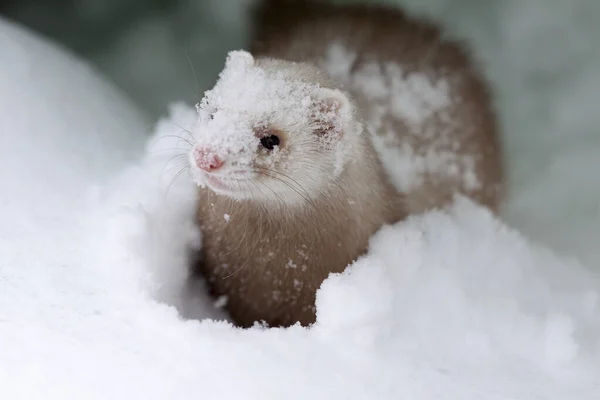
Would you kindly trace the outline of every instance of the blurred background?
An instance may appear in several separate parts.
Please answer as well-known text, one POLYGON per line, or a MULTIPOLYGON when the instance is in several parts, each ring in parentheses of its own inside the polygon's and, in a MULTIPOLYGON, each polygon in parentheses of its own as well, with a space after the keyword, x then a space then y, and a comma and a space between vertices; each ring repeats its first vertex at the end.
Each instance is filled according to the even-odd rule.
MULTIPOLYGON (((174 100, 194 100, 197 85, 200 93, 212 85, 223 63, 227 50, 243 47, 247 44, 249 21, 248 11, 254 0, 0 0, 0 14, 19 22, 63 45, 94 64, 141 105, 154 114, 165 113, 167 103, 174 100)), ((502 3, 513 3, 501 0, 482 2, 478 0, 413 0, 381 1, 363 0, 372 3, 389 3, 407 7, 411 12, 433 16, 455 32, 474 38, 484 35, 484 41, 497 35, 498 9, 502 3)), ((350 3, 354 0, 337 0, 338 3, 350 3)))
MULTIPOLYGON (((600 0, 379 0, 379 2, 402 6, 412 13, 433 18, 446 27, 451 34, 467 40, 492 84, 503 127, 511 194, 504 215, 514 226, 566 253, 575 255, 588 263, 600 265, 600 250, 596 244, 600 233, 600 70, 600 0)), ((250 24, 247 13, 251 0, 0 0, 0 14, 25 25, 69 49, 93 64, 142 107, 156 117, 165 114, 169 103, 182 100, 193 103, 213 84, 228 50, 245 47, 250 24)))
POLYGON ((94 64, 140 105, 155 115, 166 112, 166 106, 170 101, 185 100, 193 101, 196 96, 196 80, 193 73, 196 69, 198 90, 205 90, 213 83, 223 63, 227 50, 244 45, 247 22, 246 1, 240 0, 0 0, 0 14, 22 23, 63 45, 94 64))

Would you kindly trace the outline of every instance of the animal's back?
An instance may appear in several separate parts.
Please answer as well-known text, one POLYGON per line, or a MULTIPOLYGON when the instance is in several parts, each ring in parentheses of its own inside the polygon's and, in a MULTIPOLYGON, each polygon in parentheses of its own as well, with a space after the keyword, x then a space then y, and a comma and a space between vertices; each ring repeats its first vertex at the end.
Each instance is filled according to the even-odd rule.
POLYGON ((375 145, 395 186, 406 195, 408 212, 417 212, 447 204, 455 192, 462 192, 495 211, 498 207, 502 192, 502 155, 497 123, 485 80, 465 48, 458 42, 445 39, 435 25, 408 17, 399 9, 365 5, 345 6, 331 5, 324 1, 282 0, 266 0, 257 10, 255 21, 256 30, 252 47, 253 54, 293 61, 311 62, 321 67, 353 94, 368 128, 373 132, 375 145))

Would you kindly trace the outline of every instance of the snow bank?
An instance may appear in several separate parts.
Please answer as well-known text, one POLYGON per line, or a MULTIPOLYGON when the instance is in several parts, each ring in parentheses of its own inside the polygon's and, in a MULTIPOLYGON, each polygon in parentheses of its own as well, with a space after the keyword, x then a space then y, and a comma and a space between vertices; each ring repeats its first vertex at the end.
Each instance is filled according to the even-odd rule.
POLYGON ((1 165, 0 180, 0 392, 1 398, 20 398, 16 393, 26 395, 30 382, 35 381, 38 361, 45 353, 69 358, 55 342, 70 341, 80 333, 78 319, 93 312, 90 303, 103 301, 99 294, 106 289, 102 276, 103 270, 92 270, 82 243, 87 227, 82 223, 86 217, 86 189, 94 185, 102 185, 135 157, 141 157, 146 120, 121 94, 100 78, 89 67, 53 45, 0 18, 0 160, 1 165))
MULTIPOLYGON (((50 318, 45 307, 80 306, 82 301, 76 296, 60 300, 58 293, 69 293, 73 285, 87 285, 94 281, 93 274, 79 276, 70 274, 71 268, 87 270, 88 266, 81 262, 86 257, 80 244, 83 230, 84 206, 87 186, 103 184, 135 157, 141 156, 146 121, 132 105, 84 64, 59 49, 4 20, 0 19, 0 146, 1 171, 0 176, 0 255, 0 339, 14 333, 13 339, 22 338, 26 331, 22 329, 16 330, 12 322, 28 317, 33 328, 37 323, 35 317, 50 318), (6 323, 11 323, 12 329, 2 329, 6 323)), ((11 343, 12 351, 17 350, 12 340, 0 340, 0 347, 11 343)))
MULTIPOLYGON (((597 277, 574 261, 564 260, 529 242, 468 201, 461 199, 449 213, 432 213, 381 229, 373 238, 368 255, 355 263, 346 273, 329 277, 317 297, 317 324, 312 328, 238 330, 223 321, 208 299, 191 295, 184 282, 185 268, 184 249, 196 247, 200 237, 190 222, 194 212, 194 185, 189 178, 177 177, 179 165, 176 157, 184 147, 185 129, 195 122, 194 108, 178 104, 156 127, 156 135, 148 141, 148 156, 94 194, 88 236, 77 242, 89 251, 85 267, 66 264, 61 272, 47 270, 45 265, 33 266, 26 275, 53 276, 54 280, 36 285, 36 293, 15 294, 14 303, 21 311, 4 318, 3 341, 9 354, 0 361, 6 399, 25 393, 31 398, 166 398, 249 398, 330 399, 399 398, 422 399, 443 398, 526 399, 596 398, 598 393, 600 288, 597 277), (61 280, 63 291, 52 286, 61 280)), ((21 289, 29 289, 29 283, 21 282, 21 289)))

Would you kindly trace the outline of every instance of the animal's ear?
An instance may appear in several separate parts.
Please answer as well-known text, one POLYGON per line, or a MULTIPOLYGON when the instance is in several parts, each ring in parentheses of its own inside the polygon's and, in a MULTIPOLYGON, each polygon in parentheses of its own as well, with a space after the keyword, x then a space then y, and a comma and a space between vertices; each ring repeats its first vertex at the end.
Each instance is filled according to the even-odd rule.
POLYGON ((311 115, 313 119, 314 132, 319 136, 328 138, 328 140, 338 140, 343 136, 348 123, 352 118, 352 109, 350 101, 346 94, 341 91, 327 88, 319 88, 314 97, 311 115))

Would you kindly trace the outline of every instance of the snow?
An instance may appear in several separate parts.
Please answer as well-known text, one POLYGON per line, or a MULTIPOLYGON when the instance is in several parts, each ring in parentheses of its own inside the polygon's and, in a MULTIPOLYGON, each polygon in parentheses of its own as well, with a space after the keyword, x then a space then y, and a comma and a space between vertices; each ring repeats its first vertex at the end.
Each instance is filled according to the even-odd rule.
POLYGON ((343 82, 351 80, 350 85, 366 95, 373 102, 387 101, 386 105, 394 116, 406 122, 413 131, 421 131, 422 126, 433 114, 442 110, 451 104, 449 82, 441 76, 431 76, 422 72, 404 72, 402 66, 392 63, 385 63, 381 65, 373 61, 363 62, 357 70, 350 74, 353 63, 357 55, 349 50, 341 43, 334 42, 329 47, 324 64, 324 68, 330 75, 343 82))
MULTIPOLYGON (((269 101, 257 101, 259 106, 255 107, 254 99, 260 99, 261 89, 266 83, 263 70, 252 68, 254 61, 251 55, 245 51, 231 52, 227 59, 226 65, 213 89, 206 92, 197 109, 199 115, 198 123, 193 132, 195 142, 202 146, 208 146, 224 159, 228 154, 239 155, 240 163, 249 164, 252 160, 251 155, 258 146, 259 139, 254 135, 253 127, 265 118, 265 114, 272 105, 269 101), (251 121, 248 114, 254 117, 251 121)), ((273 92, 285 88, 282 81, 277 85, 273 85, 273 92)))
POLYGON ((343 43, 333 42, 328 48, 321 67, 351 91, 366 99, 366 125, 373 134, 373 142, 395 187, 402 192, 409 193, 421 184, 426 176, 441 176, 458 179, 467 190, 480 189, 481 183, 475 173, 475 161, 472 156, 461 154, 449 149, 448 142, 456 136, 448 112, 454 101, 458 104, 457 94, 452 93, 451 86, 452 81, 460 78, 424 71, 404 71, 402 66, 392 62, 366 61, 355 64, 357 54, 346 47, 343 43), (396 132, 389 129, 390 118, 401 122, 407 132, 406 139, 400 140, 396 132), (425 152, 415 148, 413 143, 422 143, 426 141, 432 142, 425 152), (446 125, 447 132, 440 132, 439 126, 446 125), (442 119, 441 123, 434 118, 442 119))
MULTIPOLYGON (((369 253, 344 273, 330 277, 318 293, 316 327, 239 331, 222 321, 218 310, 227 299, 211 301, 185 285, 185 250, 197 247, 201 236, 192 224, 195 184, 180 172, 186 130, 196 122, 196 109, 179 103, 156 126, 143 155, 145 135, 150 125, 130 103, 78 59, 0 19, 0 47, 5 55, 0 62, 0 152, 2 197, 0 243, 0 397, 10 399, 250 398, 447 399, 597 399, 600 392, 600 285, 596 269, 599 258, 596 241, 600 219, 598 185, 594 185, 600 150, 593 107, 598 81, 592 72, 600 63, 600 55, 581 50, 595 41, 575 30, 574 8, 587 15, 600 11, 596 3, 577 0, 573 9, 548 11, 535 29, 531 26, 545 2, 507 2, 502 13, 491 13, 505 24, 490 37, 477 36, 474 43, 488 39, 496 58, 489 68, 496 82, 501 82, 500 96, 511 164, 511 195, 504 214, 511 228, 463 199, 447 213, 429 213, 383 229, 372 238, 369 253), (560 28, 563 38, 572 57, 554 58, 555 46, 543 51, 560 28), (527 77, 541 69, 558 79, 539 91, 527 77), (585 72, 558 75, 575 58, 585 72)), ((597 23, 581 24, 576 28, 596 33, 597 23)), ((443 9, 443 0, 431 0, 422 6, 443 9)))
MULTIPOLYGON (((262 60, 256 61, 250 53, 238 50, 228 53, 225 65, 214 87, 207 91, 197 107, 198 122, 188 129, 196 150, 210 155, 210 159, 233 160, 229 165, 248 166, 254 163, 268 167, 279 161, 283 162, 284 153, 278 147, 259 156, 256 155, 261 136, 268 136, 271 129, 302 132, 322 130, 324 134, 315 136, 322 147, 335 149, 335 176, 339 175, 347 159, 348 146, 341 145, 351 140, 339 141, 337 133, 347 127, 342 125, 352 121, 353 108, 341 93, 334 89, 323 87, 300 78, 291 63, 281 66, 280 61, 262 60)), ((291 163, 301 150, 285 153, 286 163, 291 163)), ((193 173, 194 178, 200 186, 205 184, 205 178, 202 173, 193 173)), ((307 148, 300 142, 309 142, 303 136, 295 148, 307 148)))

